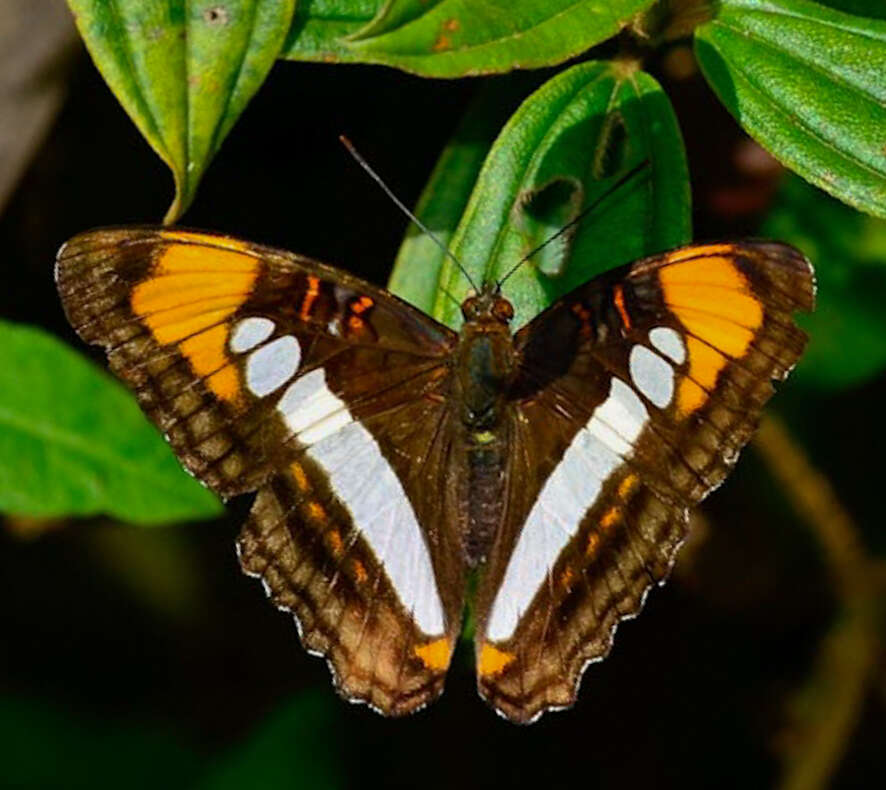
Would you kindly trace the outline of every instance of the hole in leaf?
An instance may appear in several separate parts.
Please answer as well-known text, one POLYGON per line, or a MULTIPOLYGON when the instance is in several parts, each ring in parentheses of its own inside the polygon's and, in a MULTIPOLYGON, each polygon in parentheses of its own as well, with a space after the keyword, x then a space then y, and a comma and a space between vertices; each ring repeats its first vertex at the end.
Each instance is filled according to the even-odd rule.
MULTIPOLYGON (((572 179, 560 178, 554 180, 535 192, 526 193, 521 205, 524 214, 522 224, 526 229, 524 236, 526 253, 548 240, 576 217, 581 205, 584 190, 578 182, 572 179)), ((575 231, 574 227, 538 251, 531 260, 537 268, 547 276, 560 276, 565 269, 575 231)))

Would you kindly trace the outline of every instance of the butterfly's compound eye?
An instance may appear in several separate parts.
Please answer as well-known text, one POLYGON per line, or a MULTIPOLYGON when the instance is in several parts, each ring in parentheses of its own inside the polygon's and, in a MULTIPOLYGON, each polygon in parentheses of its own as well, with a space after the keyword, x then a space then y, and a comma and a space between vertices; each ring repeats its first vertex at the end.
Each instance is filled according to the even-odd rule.
POLYGON ((479 301, 477 297, 469 297, 463 302, 461 307, 464 318, 467 320, 477 319, 479 310, 479 301))
POLYGON ((512 304, 507 300, 502 298, 498 298, 493 305, 493 313, 496 318, 504 322, 508 322, 514 317, 514 310, 512 304))

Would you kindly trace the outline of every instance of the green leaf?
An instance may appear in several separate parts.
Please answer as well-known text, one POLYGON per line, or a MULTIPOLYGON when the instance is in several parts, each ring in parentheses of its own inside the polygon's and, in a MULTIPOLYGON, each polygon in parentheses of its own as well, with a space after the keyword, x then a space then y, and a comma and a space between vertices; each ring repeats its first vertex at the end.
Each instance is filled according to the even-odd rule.
MULTIPOLYGON (((513 75, 490 83, 480 89, 439 159, 416 205, 415 213, 443 245, 448 246, 459 220, 465 209, 484 160, 497 133, 524 91, 526 80, 513 75)), ((432 311, 445 253, 416 225, 410 224, 400 247, 388 285, 390 290, 428 313, 432 311)))
MULTIPOLYGON (((565 236, 523 266, 508 280, 504 291, 516 308, 515 326, 521 325, 559 296, 601 272, 628 261, 686 242, 691 237, 690 198, 685 154, 673 110, 659 85, 631 62, 586 62, 559 74, 530 96, 510 119, 491 148, 450 246, 477 284, 500 278, 535 246, 549 238, 598 197, 632 166, 648 159, 649 166, 607 198, 581 221, 572 237, 565 236)), ((462 300, 471 286, 448 259, 442 263, 432 314, 452 326, 460 324, 460 312, 445 291, 462 300)))
POLYGON ((504 72, 519 68, 534 68, 559 63, 615 35, 638 13, 652 4, 652 0, 527 0, 516 3, 512 0, 361 0, 316 0, 300 7, 282 56, 299 60, 377 63, 432 77, 453 77, 504 72))
POLYGON ((343 785, 342 769, 344 752, 339 750, 341 729, 336 729, 335 705, 339 704, 325 687, 322 692, 301 694, 280 711, 267 719, 244 745, 234 749, 206 779, 197 786, 203 790, 240 790, 247 787, 268 788, 335 788, 343 785))
POLYGON ((761 230, 764 236, 793 243, 807 254, 815 267, 818 286, 816 311, 809 315, 798 316, 798 321, 810 335, 809 345, 792 377, 798 382, 821 389, 838 390, 859 384, 886 369, 886 318, 883 307, 886 302, 886 222, 861 214, 829 197, 796 177, 786 179, 775 204, 761 230))
POLYGON ((164 221, 174 222, 191 204, 204 170, 241 113, 264 80, 281 49, 292 20, 296 0, 68 0, 81 34, 101 74, 148 142, 173 172, 176 194, 164 221))
POLYGON ((866 212, 886 218, 886 21, 857 17, 804 0, 723 0, 714 19, 696 30, 695 49, 703 72, 723 103, 749 133, 790 168, 829 193, 866 212))
POLYGON ((222 511, 217 498, 185 473, 161 437, 140 411, 132 397, 118 384, 64 344, 41 330, 0 321, 0 511, 38 517, 79 516, 104 513, 139 524, 156 524, 216 516, 222 511))
POLYGON ((342 62, 360 62, 360 58, 353 55, 348 47, 348 38, 370 24, 385 4, 385 0, 303 0, 297 4, 291 28, 281 52, 281 57, 295 60, 316 61, 329 63, 342 62))

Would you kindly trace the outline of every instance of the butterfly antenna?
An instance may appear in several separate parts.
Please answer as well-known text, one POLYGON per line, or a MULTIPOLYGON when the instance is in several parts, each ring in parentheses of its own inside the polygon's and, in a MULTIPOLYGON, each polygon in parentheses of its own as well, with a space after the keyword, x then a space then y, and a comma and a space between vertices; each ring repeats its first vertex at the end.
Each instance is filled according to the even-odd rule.
POLYGON ((439 285, 441 290, 456 306, 456 307, 460 309, 462 304, 448 289, 441 285, 439 285))
POLYGON ((636 165, 628 171, 584 209, 571 221, 561 228, 539 245, 533 249, 516 263, 497 283, 497 290, 501 290, 502 286, 509 277, 514 274, 520 266, 544 248, 562 236, 578 224, 607 198, 640 172, 650 165, 650 160, 646 159, 636 165))
POLYGON ((423 233, 427 235, 458 268, 468 281, 474 291, 479 291, 467 270, 450 250, 392 191, 355 148, 349 139, 345 135, 340 135, 339 139, 351 155, 356 161, 381 188, 394 203, 423 233))

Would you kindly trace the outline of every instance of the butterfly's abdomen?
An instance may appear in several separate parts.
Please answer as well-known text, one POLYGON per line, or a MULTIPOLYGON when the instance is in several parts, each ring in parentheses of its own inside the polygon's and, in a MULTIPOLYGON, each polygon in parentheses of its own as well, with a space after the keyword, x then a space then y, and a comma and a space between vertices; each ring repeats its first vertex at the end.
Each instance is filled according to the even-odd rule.
POLYGON ((504 499, 504 445, 499 435, 492 431, 481 431, 469 436, 467 446, 468 463, 467 532, 464 539, 464 552, 469 565, 474 567, 485 559, 500 524, 504 499))

